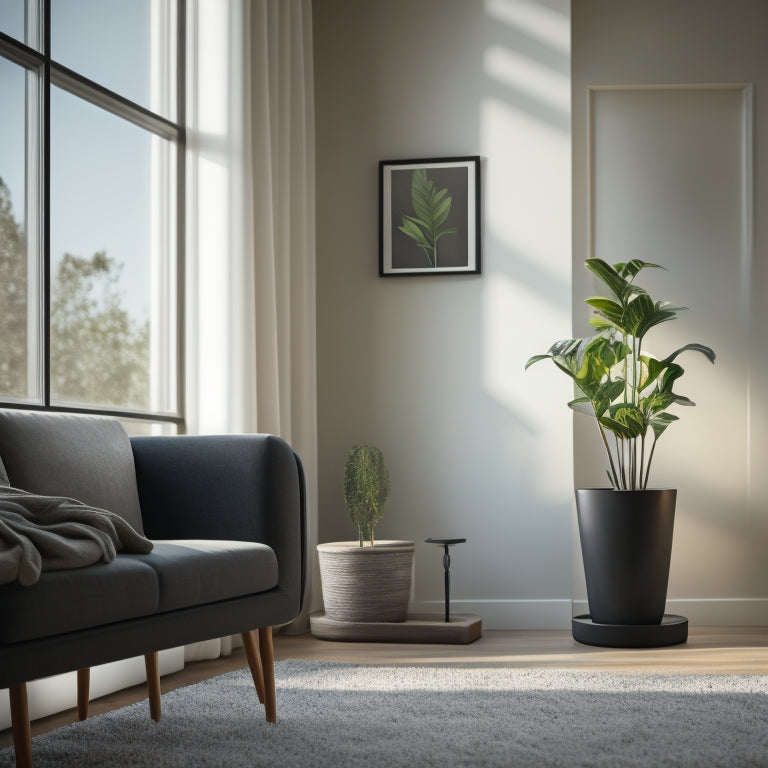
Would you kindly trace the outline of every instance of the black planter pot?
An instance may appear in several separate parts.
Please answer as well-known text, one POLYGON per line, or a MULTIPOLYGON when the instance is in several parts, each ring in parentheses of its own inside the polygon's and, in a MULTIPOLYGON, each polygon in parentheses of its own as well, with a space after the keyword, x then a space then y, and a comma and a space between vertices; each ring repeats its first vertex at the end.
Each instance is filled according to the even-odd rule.
POLYGON ((676 497, 676 489, 621 491, 610 489, 576 489, 578 521, 591 621, 602 625, 660 625, 664 616, 671 555, 676 497))

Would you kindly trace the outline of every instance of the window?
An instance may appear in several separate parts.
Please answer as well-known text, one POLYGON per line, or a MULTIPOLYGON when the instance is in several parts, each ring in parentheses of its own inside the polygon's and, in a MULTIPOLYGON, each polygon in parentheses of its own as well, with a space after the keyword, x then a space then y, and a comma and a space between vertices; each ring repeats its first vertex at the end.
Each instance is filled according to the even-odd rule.
POLYGON ((181 297, 183 210, 183 0, 3 0, 0 4, 0 188, 0 404, 11 406, 111 413, 133 420, 166 423, 166 429, 183 422, 181 297))

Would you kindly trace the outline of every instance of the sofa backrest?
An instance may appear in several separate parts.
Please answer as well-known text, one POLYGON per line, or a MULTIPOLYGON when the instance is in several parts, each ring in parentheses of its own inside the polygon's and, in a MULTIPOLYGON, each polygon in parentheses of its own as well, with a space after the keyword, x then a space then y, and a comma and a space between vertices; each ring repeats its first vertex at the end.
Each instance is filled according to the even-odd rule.
POLYGON ((118 514, 142 534, 143 528, 137 488, 133 455, 129 439, 122 425, 115 419, 96 416, 13 410, 0 410, 0 481, 4 471, 9 485, 37 494, 68 497, 118 514))

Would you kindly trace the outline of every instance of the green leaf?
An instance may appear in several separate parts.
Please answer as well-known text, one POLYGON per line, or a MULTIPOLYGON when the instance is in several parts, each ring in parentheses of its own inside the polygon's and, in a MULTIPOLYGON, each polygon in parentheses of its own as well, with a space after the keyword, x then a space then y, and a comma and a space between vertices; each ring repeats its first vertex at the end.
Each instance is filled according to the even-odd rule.
POLYGON ((592 401, 587 397, 580 397, 568 402, 567 406, 576 412, 586 415, 594 417, 595 413, 592 405, 592 401))
POLYGON ((455 234, 458 230, 455 228, 448 228, 450 229, 441 230, 435 239, 435 244, 443 237, 450 234, 455 234))
POLYGON ((623 304, 629 294, 631 286, 614 268, 601 259, 595 258, 586 259, 585 265, 594 274, 606 285, 617 300, 623 304))
POLYGON ((668 426, 674 421, 678 420, 678 417, 668 413, 661 413, 655 415, 649 420, 649 424, 653 431, 655 439, 657 440, 668 426))
POLYGON ((443 224, 449 215, 452 202, 452 197, 446 197, 434 207, 433 220, 435 227, 438 227, 443 224))
POLYGON ((620 403, 610 407, 608 417, 599 417, 600 423, 607 428, 621 437, 627 439, 638 437, 645 433, 647 426, 647 422, 642 412, 638 407, 631 404, 620 403))
POLYGON ((624 315, 622 319, 622 326, 625 332, 641 339, 644 334, 646 325, 651 319, 654 313, 654 305, 652 299, 646 294, 638 294, 629 301, 625 309, 624 315))
POLYGON ((625 389, 625 382, 619 379, 617 380, 609 380, 600 384, 593 396, 592 401, 593 408, 595 415, 601 416, 608 410, 612 403, 624 393, 625 389))
POLYGON ((413 208, 419 218, 425 222, 429 222, 431 218, 431 206, 430 202, 432 195, 433 184, 427 180, 426 169, 419 169, 413 172, 411 191, 411 199, 413 208))
POLYGON ((438 191, 435 195, 433 199, 433 204, 436 204, 435 205, 447 194, 448 190, 447 188, 443 188, 442 190, 438 191))
POLYGON ((414 211, 419 219, 424 222, 424 224, 428 229, 431 221, 431 211, 428 199, 414 194, 412 198, 412 204, 414 211))
POLYGON ((714 364, 716 357, 715 352, 710 348, 704 345, 697 343, 690 343, 676 350, 664 360, 672 362, 681 352, 690 351, 697 351, 705 355, 710 362, 714 364))
POLYGON ((673 383, 684 374, 684 370, 682 367, 675 363, 664 361, 665 365, 664 369, 660 377, 659 376, 657 387, 659 391, 667 393, 671 392, 673 383))
POLYGON ((587 340, 584 346, 584 354, 586 358, 592 359, 597 373, 601 376, 606 374, 619 363, 623 362, 631 352, 631 348, 621 340, 609 335, 598 335, 587 340))
POLYGON ((552 356, 549 354, 541 354, 530 357, 525 365, 525 371, 532 365, 539 361, 547 359, 551 359, 552 356))
POLYGON ((614 269, 623 277, 632 280, 642 269, 649 268, 667 269, 660 265, 643 261, 638 259, 634 259, 627 263, 621 263, 614 264, 614 269))
POLYGON ((647 416, 651 416, 659 412, 663 411, 675 402, 676 396, 671 393, 653 392, 649 397, 640 399, 639 406, 647 416))
POLYGON ((411 184, 411 203, 416 217, 404 215, 399 229, 414 240, 419 248, 423 249, 431 267, 437 264, 437 242, 446 235, 456 234, 456 228, 444 228, 443 226, 450 214, 452 199, 447 188, 437 190, 434 180, 428 180, 426 169, 418 169, 413 172, 411 184), (408 225, 408 220, 416 225, 416 229, 408 225), (415 230, 420 229, 420 234, 415 230))
POLYGON ((615 323, 607 320, 602 316, 596 315, 589 318, 589 323, 595 328, 598 333, 602 333, 614 329, 621 331, 621 327, 615 323))
POLYGON ((414 220, 410 217, 404 216, 402 225, 398 227, 399 230, 416 241, 421 246, 431 248, 431 244, 425 237, 422 231, 414 220))
POLYGON ((614 324, 618 324, 622 322, 623 310, 622 305, 610 299, 600 297, 591 297, 584 301, 598 311, 602 316, 606 318, 614 324))
POLYGON ((638 436, 635 432, 635 430, 616 420, 605 416, 598 417, 598 422, 604 427, 622 439, 631 439, 638 436))

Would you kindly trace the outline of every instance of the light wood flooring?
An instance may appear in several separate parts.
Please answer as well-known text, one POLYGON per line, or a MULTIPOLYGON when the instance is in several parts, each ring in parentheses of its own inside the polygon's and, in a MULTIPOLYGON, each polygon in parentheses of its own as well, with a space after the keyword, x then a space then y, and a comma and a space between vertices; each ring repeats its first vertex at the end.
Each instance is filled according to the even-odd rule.
MULTIPOLYGON (((290 636, 275 634, 275 660, 298 659, 404 665, 435 664, 488 665, 592 669, 608 671, 642 671, 666 673, 768 674, 768 627, 731 628, 692 628, 687 644, 662 649, 606 649, 578 644, 567 631, 485 631, 479 640, 466 646, 365 643, 341 643, 317 640, 310 635, 290 636)), ((247 666, 244 650, 238 647, 230 657, 188 664, 184 670, 163 677, 160 683, 164 692, 247 666)), ((144 684, 91 701, 90 716, 122 707, 148 697, 144 684)), ((32 736, 37 735, 76 721, 76 710, 69 710, 32 723, 32 736)), ((0 748, 12 745, 10 730, 0 732, 0 748)), ((280 692, 278 687, 277 701, 279 721, 280 692)))

